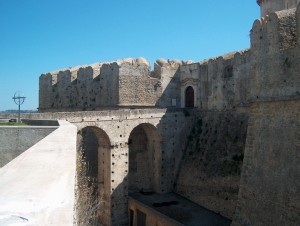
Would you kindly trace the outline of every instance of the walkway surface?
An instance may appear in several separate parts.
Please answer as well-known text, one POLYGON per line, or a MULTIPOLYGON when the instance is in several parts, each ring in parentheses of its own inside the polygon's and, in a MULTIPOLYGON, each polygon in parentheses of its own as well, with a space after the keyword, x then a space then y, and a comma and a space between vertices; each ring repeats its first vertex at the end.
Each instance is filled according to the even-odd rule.
POLYGON ((76 154, 76 140, 77 128, 66 121, 59 121, 60 127, 6 165, 0 169, 0 226, 49 226, 73 226, 74 193, 76 154))
POLYGON ((142 203, 150 208, 155 210, 179 222, 184 225, 191 226, 228 226, 231 224, 231 220, 213 212, 190 201, 181 196, 174 193, 163 194, 149 193, 141 194, 143 193, 134 193, 129 196, 142 203))

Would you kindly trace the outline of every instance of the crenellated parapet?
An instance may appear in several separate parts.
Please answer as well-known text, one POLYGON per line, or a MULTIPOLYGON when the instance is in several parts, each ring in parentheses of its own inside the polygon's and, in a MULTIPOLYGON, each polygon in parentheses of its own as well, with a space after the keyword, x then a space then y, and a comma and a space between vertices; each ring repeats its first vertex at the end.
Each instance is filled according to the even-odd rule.
POLYGON ((251 46, 252 62, 250 84, 251 91, 249 95, 250 102, 259 101, 279 99, 287 99, 297 97, 300 85, 300 79, 298 75, 300 70, 298 57, 299 55, 299 28, 300 26, 299 7, 296 9, 291 9, 278 12, 272 13, 267 17, 263 19, 255 21, 251 33, 251 46))
POLYGON ((100 91, 98 87, 100 87, 100 81, 99 77, 102 76, 106 80, 110 79, 104 73, 100 74, 100 68, 103 68, 105 72, 105 64, 96 64, 88 66, 88 65, 59 70, 60 71, 54 71, 50 73, 44 74, 40 76, 40 88, 39 111, 68 111, 68 109, 78 110, 82 110, 91 107, 95 107, 96 103, 96 98, 92 97, 93 93, 100 91))
MULTIPOLYGON (((150 73, 149 63, 143 59, 123 59, 115 62, 105 63, 98 63, 91 65, 79 66, 52 72, 40 76, 40 100, 39 111, 67 111, 92 110, 102 108, 115 108, 125 103, 135 105, 138 100, 134 100, 129 103, 124 96, 120 96, 124 90, 124 83, 129 84, 134 84, 140 77, 144 76, 146 80, 149 79, 150 73)), ((132 89, 130 93, 135 93, 132 89)))
MULTIPOLYGON (((197 107, 208 110, 218 110, 233 109, 246 106, 251 102, 280 98, 298 97, 300 83, 299 78, 300 67, 298 63, 300 36, 300 7, 274 12, 254 22, 251 32, 251 48, 244 51, 234 52, 199 62, 159 59, 155 62, 153 71, 151 71, 149 62, 143 58, 134 59, 130 58, 107 63, 100 63, 64 69, 41 75, 40 80, 40 102, 39 107, 40 111, 68 111, 91 110, 106 108, 133 107, 197 107)), ((260 4, 264 4, 268 1, 261 1, 260 4)))
POLYGON ((260 54, 273 54, 279 51, 295 47, 297 44, 297 33, 296 18, 295 14, 297 9, 291 9, 272 13, 268 16, 255 21, 252 28, 251 33, 251 50, 260 52, 260 54))
POLYGON ((98 63, 91 65, 79 66, 60 70, 40 75, 39 111, 70 111, 93 110, 107 108, 132 107, 152 107, 156 106, 163 107, 180 107, 179 75, 178 69, 184 62, 173 60, 166 60, 160 59, 155 62, 155 68, 152 73, 149 62, 143 58, 134 59, 129 58, 107 63, 98 63))
POLYGON ((257 2, 261 9, 261 17, 264 17, 270 14, 270 13, 284 10, 289 9, 296 8, 298 3, 300 2, 300 0, 257 0, 257 2))

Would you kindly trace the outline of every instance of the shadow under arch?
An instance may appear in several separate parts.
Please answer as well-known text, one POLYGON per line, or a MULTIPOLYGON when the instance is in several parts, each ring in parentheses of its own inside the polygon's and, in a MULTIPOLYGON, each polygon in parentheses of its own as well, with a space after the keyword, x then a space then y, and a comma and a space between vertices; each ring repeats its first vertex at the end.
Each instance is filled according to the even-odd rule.
POLYGON ((143 192, 161 192, 161 164, 162 158, 161 147, 162 139, 157 128, 153 125, 148 123, 142 123, 134 128, 131 132, 129 138, 128 142, 129 154, 129 162, 128 185, 128 193, 143 192))
POLYGON ((79 131, 77 135, 77 166, 76 173, 77 171, 76 202, 76 220, 78 226, 90 226, 99 225, 107 226, 111 225, 111 202, 110 191, 111 187, 110 180, 111 144, 109 137, 105 131, 100 128, 92 126, 87 126, 79 131))

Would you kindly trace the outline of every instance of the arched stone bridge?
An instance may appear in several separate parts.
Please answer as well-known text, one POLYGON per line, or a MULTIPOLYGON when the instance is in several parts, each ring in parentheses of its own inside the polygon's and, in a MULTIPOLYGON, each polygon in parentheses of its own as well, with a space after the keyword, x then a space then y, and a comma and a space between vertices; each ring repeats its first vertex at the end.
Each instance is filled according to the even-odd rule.
POLYGON ((164 193, 172 191, 178 170, 179 165, 187 134, 190 128, 189 118, 189 113, 180 109, 124 109, 120 110, 112 110, 89 112, 71 112, 63 113, 61 112, 48 114, 46 113, 37 114, 35 117, 54 119, 65 119, 78 127, 77 141, 77 216, 79 221, 85 221, 84 216, 88 213, 95 216, 94 220, 101 219, 100 222, 104 225, 128 225, 128 212, 127 208, 128 194, 138 192, 142 190, 160 193, 164 193))

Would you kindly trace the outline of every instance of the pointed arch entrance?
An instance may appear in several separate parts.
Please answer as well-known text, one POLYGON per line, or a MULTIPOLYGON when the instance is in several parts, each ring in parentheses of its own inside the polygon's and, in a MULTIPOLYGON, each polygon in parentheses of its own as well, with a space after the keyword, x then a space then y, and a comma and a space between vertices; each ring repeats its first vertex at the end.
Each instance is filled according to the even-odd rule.
POLYGON ((111 225, 111 213, 110 186, 111 188, 110 179, 111 146, 109 136, 101 129, 97 127, 85 127, 78 133, 77 140, 77 176, 76 207, 77 225, 81 226, 92 225, 103 225, 107 226, 111 225))
POLYGON ((185 91, 185 107, 190 107, 190 108, 194 107, 194 100, 195 96, 194 98, 195 94, 194 96, 194 90, 192 86, 188 86, 185 91))
POLYGON ((155 127, 150 124, 145 123, 141 124, 134 128, 130 134, 128 143, 129 147, 129 168, 128 181, 129 185, 128 187, 129 193, 133 193, 141 191, 147 191, 160 192, 161 158, 161 137, 159 133, 155 127))

